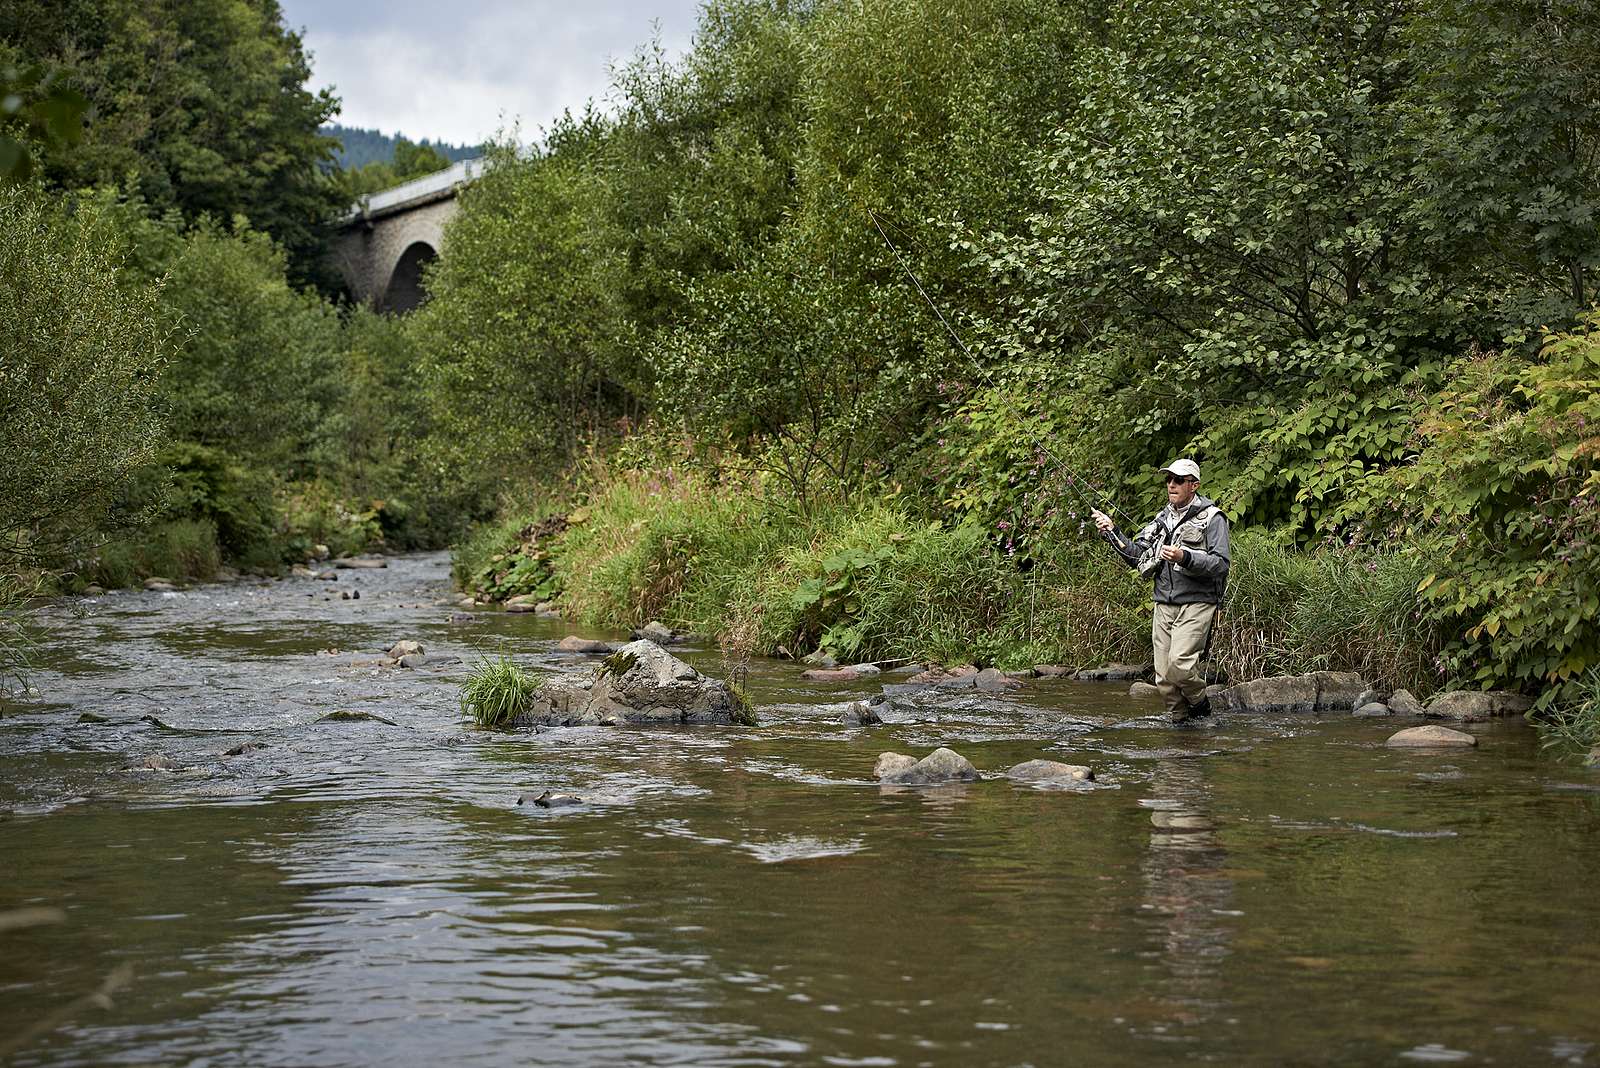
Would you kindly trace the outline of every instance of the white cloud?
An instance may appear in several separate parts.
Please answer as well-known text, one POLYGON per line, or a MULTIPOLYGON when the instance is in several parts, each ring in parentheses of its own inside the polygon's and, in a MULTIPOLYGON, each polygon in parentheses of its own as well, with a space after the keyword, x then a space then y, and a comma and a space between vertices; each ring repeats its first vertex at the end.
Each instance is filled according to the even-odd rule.
POLYGON ((495 1, 453 4, 404 0, 379 7, 311 0, 284 0, 286 23, 303 31, 306 47, 313 55, 313 86, 331 85, 343 102, 340 123, 460 143, 477 143, 519 119, 525 140, 567 108, 577 112, 589 98, 603 98, 610 84, 608 63, 625 60, 650 39, 657 21, 664 46, 675 56, 687 48, 694 27, 696 0, 642 5, 634 0, 592 0, 584 5, 495 1))

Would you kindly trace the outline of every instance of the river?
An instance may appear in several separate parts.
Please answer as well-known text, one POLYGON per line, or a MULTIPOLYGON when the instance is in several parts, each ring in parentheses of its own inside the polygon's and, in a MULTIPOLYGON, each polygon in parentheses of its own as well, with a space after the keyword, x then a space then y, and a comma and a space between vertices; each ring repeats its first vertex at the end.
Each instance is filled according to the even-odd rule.
MULTIPOLYGON (((878 685, 804 683, 793 663, 756 662, 749 682, 762 727, 476 733, 462 722, 458 686, 480 654, 510 652, 527 665, 576 671, 586 661, 554 651, 568 624, 485 609, 453 621, 445 555, 394 558, 386 570, 59 601, 43 608, 35 696, 0 717, 0 910, 35 905, 64 909, 64 922, 0 934, 0 1043, 131 965, 128 986, 12 1053, 14 1065, 685 1065, 1600 1064, 1600 775, 1546 753, 1521 721, 1474 725, 1476 750, 1387 750, 1396 720, 1225 717, 1202 730, 1170 730, 1120 685, 1038 679, 1002 698, 948 695, 880 728, 844 727, 841 703, 878 691, 878 685), (1039 789, 992 778, 960 787, 882 788, 870 779, 875 755, 890 748, 920 756, 944 744, 991 772, 1037 756, 1094 766, 1097 789, 1039 789), (381 649, 401 637, 421 640, 429 660, 414 670, 375 666, 381 649), (546 811, 517 801, 547 788, 581 795, 583 806, 546 811), (318 721, 332 711, 362 711, 388 720, 318 721)), ((718 650, 692 646, 679 655, 720 676, 718 650)))

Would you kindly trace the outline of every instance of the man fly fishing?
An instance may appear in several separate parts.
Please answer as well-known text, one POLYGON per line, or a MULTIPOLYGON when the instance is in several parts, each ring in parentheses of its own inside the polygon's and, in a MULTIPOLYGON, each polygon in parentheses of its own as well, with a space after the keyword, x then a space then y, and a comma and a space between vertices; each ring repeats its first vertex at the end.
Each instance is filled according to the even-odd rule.
POLYGON ((1178 459, 1160 470, 1166 475, 1167 506, 1132 540, 1119 533, 1112 518, 1095 508, 1090 511, 1098 528, 1127 564, 1154 583, 1154 612, 1152 630, 1156 681, 1172 722, 1181 723, 1211 714, 1199 666, 1209 643, 1211 628, 1224 594, 1231 560, 1227 521, 1213 501, 1198 494, 1200 467, 1191 459, 1178 459))

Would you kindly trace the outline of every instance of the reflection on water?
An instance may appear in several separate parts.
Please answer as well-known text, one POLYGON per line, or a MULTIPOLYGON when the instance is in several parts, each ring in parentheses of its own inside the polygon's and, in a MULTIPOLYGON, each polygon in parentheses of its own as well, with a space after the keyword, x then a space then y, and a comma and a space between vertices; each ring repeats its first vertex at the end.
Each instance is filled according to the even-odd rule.
POLYGON ((1162 960, 1167 974, 1159 985, 1160 999, 1172 1023, 1190 1027, 1217 1016, 1224 1006, 1220 996, 1221 966, 1228 953, 1233 885, 1226 875, 1227 855, 1214 817, 1202 760, 1159 760, 1152 767, 1149 797, 1139 802, 1150 810, 1149 850, 1140 865, 1145 887, 1144 907, 1159 919, 1162 960))
MULTIPOLYGON (((1600 944, 1593 918, 1600 805, 1594 774, 1554 764, 1519 723, 1482 725, 1480 749, 1444 757, 1384 749, 1382 725, 1364 720, 1229 720, 1189 733, 1146 719, 1116 686, 1042 680, 996 700, 937 694, 905 702, 882 728, 845 728, 838 711, 878 685, 806 684, 793 664, 757 663, 749 684, 766 723, 761 729, 577 730, 495 736, 463 728, 456 686, 478 654, 508 651, 550 671, 582 668, 554 650, 561 624, 492 612, 452 623, 442 556, 340 578, 364 595, 345 602, 314 581, 204 588, 165 598, 130 593, 48 611, 41 702, 0 720, 0 907, 59 905, 65 924, 0 934, 0 1035, 13 1034, 131 963, 134 985, 13 1058, 18 1065, 887 1064, 1396 1063, 1460 1055, 1507 1064, 1595 1063, 1600 944), (930 788, 878 787, 869 774, 879 751, 923 752, 950 744, 990 775, 978 782, 930 788), (1039 756, 1095 765, 1100 788, 1078 792, 1016 785, 991 773, 1039 756), (430 658, 414 672, 373 666, 379 648, 405 637, 422 640, 430 658), (583 805, 549 811, 515 801, 546 789, 580 795, 583 805), (341 709, 392 721, 321 721, 341 709)), ((691 646, 684 654, 716 672, 717 652, 691 646)))

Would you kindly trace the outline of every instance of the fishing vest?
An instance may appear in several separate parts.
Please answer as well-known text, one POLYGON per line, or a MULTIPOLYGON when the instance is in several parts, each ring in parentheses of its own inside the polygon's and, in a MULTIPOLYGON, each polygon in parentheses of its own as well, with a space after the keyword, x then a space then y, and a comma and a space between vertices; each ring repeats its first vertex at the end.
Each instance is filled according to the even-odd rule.
MULTIPOLYGON (((1148 546, 1137 564, 1139 574, 1146 579, 1154 577, 1162 565, 1169 563, 1160 558, 1160 549, 1168 545, 1177 544, 1189 550, 1205 551, 1205 531, 1210 522, 1220 511, 1214 503, 1203 507, 1193 507, 1170 529, 1164 524, 1166 509, 1140 533, 1138 540, 1147 542, 1148 546)), ((1182 564, 1173 562, 1171 566, 1179 573, 1188 574, 1182 564)))

